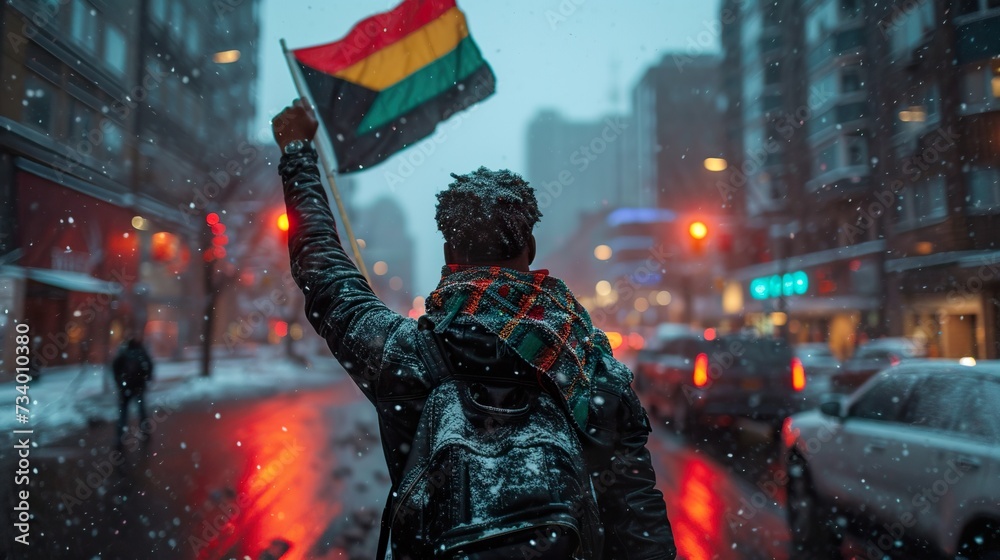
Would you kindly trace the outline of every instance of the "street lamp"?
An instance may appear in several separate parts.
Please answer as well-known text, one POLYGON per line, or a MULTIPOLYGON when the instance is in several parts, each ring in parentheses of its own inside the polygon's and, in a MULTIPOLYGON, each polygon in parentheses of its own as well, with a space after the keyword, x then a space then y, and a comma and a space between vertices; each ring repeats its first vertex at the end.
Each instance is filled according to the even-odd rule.
POLYGON ((726 170, 728 167, 728 163, 725 159, 721 158, 706 158, 704 161, 704 166, 706 170, 714 172, 720 172, 726 170))

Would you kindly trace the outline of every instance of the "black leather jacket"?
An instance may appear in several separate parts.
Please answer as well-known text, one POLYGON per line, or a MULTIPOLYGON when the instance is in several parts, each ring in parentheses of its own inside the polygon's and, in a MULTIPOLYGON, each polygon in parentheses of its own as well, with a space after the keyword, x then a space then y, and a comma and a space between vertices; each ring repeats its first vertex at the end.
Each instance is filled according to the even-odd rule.
MULTIPOLYGON (((289 246, 292 276, 305 295, 305 315, 366 396, 376 406, 388 469, 394 485, 400 480, 426 395, 431 390, 425 364, 417 351, 417 321, 395 313, 380 301, 342 247, 325 191, 321 184, 314 150, 282 157, 280 167, 289 222, 289 246)), ((605 560, 674 559, 676 552, 662 494, 655 487, 655 475, 646 445, 650 424, 630 384, 631 379, 597 377, 595 401, 586 432, 580 434, 588 465, 593 473, 605 534, 605 560)), ((494 336, 471 332, 469 322, 456 319, 449 327, 447 340, 460 341, 452 350, 469 353, 467 357, 502 368, 510 356, 494 336)))

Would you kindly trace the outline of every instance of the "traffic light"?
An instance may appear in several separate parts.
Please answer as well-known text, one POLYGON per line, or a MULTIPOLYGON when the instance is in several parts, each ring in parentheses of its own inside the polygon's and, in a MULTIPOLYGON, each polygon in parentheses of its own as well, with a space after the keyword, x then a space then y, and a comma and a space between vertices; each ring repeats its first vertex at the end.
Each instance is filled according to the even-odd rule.
POLYGON ((226 246, 229 240, 225 234, 226 230, 226 226, 221 221, 220 217, 217 213, 211 212, 206 217, 206 224, 208 225, 212 235, 211 246, 204 248, 203 258, 207 262, 224 259, 226 255, 226 246))
POLYGON ((692 253, 696 255, 701 255, 703 252, 705 243, 709 233, 707 225, 703 221, 697 220, 689 223, 688 232, 692 253))

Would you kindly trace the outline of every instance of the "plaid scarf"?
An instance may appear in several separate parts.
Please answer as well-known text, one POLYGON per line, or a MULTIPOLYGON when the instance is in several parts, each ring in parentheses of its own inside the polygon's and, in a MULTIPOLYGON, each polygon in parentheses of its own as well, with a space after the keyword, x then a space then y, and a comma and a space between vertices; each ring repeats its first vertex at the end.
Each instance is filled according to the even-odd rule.
POLYGON ((548 275, 547 271, 521 272, 507 268, 448 265, 444 267, 439 285, 426 300, 426 315, 437 324, 436 330, 443 331, 454 317, 460 314, 471 316, 476 322, 501 339, 538 370, 539 375, 546 375, 560 390, 580 427, 586 426, 591 394, 591 380, 603 357, 612 355, 610 344, 604 333, 593 326, 588 313, 561 280, 548 275))

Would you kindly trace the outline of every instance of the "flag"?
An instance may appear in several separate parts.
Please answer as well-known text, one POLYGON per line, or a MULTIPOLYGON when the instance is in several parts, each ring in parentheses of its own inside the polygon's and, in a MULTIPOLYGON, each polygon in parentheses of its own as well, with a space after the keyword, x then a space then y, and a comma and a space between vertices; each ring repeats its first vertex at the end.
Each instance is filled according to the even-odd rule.
POLYGON ((396 8, 361 21, 341 40, 327 44, 294 50, 292 54, 303 75, 319 117, 326 125, 338 162, 338 172, 346 173, 370 167, 431 134, 438 123, 492 94, 495 87, 494 75, 469 33, 464 15, 453 0, 405 0, 396 8))

